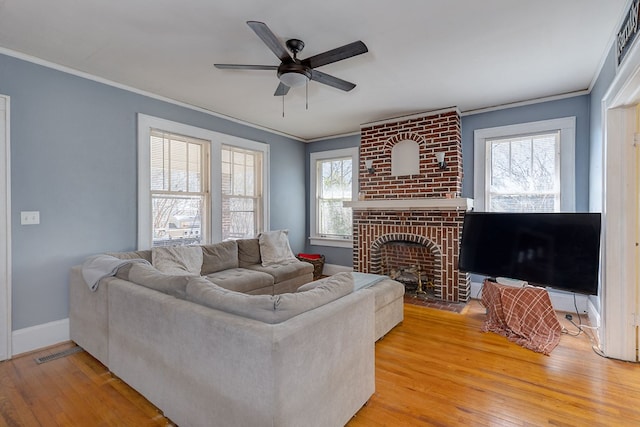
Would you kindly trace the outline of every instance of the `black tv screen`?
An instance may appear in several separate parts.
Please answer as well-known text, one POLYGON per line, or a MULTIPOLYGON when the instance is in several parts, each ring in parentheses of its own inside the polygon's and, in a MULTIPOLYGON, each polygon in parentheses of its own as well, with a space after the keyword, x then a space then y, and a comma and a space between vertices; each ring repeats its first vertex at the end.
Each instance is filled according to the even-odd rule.
POLYGON ((601 217, 599 213, 509 213, 467 212, 464 219, 460 248, 459 270, 497 278, 502 277, 525 281, 533 285, 551 287, 581 293, 597 295, 599 273, 601 217))

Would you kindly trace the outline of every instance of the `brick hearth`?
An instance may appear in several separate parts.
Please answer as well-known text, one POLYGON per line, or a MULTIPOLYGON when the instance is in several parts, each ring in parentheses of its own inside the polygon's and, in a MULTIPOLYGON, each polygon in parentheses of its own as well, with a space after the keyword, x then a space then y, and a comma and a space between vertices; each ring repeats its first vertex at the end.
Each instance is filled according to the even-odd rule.
POLYGON ((465 211, 470 207, 470 201, 459 198, 462 187, 462 155, 459 112, 455 108, 423 115, 363 125, 361 131, 359 178, 360 186, 359 201, 347 204, 353 208, 354 246, 353 259, 354 271, 382 273, 381 246, 389 242, 401 242, 422 244, 432 254, 426 264, 431 265, 435 297, 446 301, 465 302, 470 298, 470 284, 469 275, 458 271, 459 240, 465 211), (391 150, 395 144, 406 140, 413 141, 419 145, 419 174, 405 176, 391 176, 391 150), (435 154, 444 150, 447 168, 443 171, 438 167, 435 154), (365 165, 365 160, 373 160, 374 173, 369 173, 365 165))

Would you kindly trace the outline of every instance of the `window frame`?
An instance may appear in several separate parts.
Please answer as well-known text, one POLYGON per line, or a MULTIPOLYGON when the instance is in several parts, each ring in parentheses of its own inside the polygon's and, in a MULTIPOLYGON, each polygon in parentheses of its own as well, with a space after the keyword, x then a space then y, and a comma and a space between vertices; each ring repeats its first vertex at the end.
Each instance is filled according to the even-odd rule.
POLYGON ((575 212, 575 128, 576 120, 575 116, 561 118, 481 129, 474 130, 474 211, 486 211, 487 182, 489 178, 490 168, 489 163, 491 159, 488 151, 490 147, 486 140, 504 139, 515 136, 542 133, 550 133, 559 131, 560 147, 560 212, 575 212))
POLYGON ((318 173, 317 162, 340 158, 351 157, 352 163, 352 201, 356 199, 359 186, 358 182, 359 168, 359 147, 351 147, 342 149, 330 150, 310 153, 309 176, 310 174, 309 199, 309 228, 310 226, 309 238, 311 246, 312 245, 347 248, 353 248, 353 235, 346 239, 340 239, 329 237, 323 237, 318 232, 317 214, 318 178, 318 173))
POLYGON ((152 129, 161 130, 166 132, 209 141, 209 181, 210 201, 209 211, 210 217, 206 228, 209 235, 203 237, 204 241, 211 242, 219 242, 222 238, 222 176, 221 167, 222 157, 221 153, 223 145, 263 152, 263 167, 262 171, 263 197, 262 223, 265 231, 269 229, 269 190, 270 186, 269 169, 270 148, 268 144, 221 133, 202 128, 139 113, 137 117, 138 130, 138 219, 137 242, 138 250, 150 249, 152 245, 152 210, 150 184, 151 167, 150 150, 150 137, 152 129))

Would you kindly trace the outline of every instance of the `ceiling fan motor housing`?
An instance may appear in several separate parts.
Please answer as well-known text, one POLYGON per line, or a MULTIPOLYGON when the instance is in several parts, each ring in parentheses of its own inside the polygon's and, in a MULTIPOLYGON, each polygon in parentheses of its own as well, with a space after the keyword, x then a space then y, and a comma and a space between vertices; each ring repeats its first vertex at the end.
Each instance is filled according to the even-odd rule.
POLYGON ((285 42, 288 49, 293 53, 294 57, 295 59, 297 55, 297 54, 303 50, 305 46, 304 42, 302 40, 296 39, 290 39, 285 42))

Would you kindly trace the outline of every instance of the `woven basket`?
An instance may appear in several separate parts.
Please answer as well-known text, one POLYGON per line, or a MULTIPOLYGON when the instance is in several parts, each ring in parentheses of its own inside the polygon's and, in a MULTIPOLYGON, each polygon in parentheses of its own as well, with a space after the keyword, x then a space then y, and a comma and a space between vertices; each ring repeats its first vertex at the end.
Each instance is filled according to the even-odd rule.
POLYGON ((325 261, 325 256, 320 254, 320 258, 315 259, 311 259, 299 256, 295 256, 298 260, 312 264, 314 267, 313 276, 313 280, 317 280, 317 279, 321 278, 324 265, 325 261))

